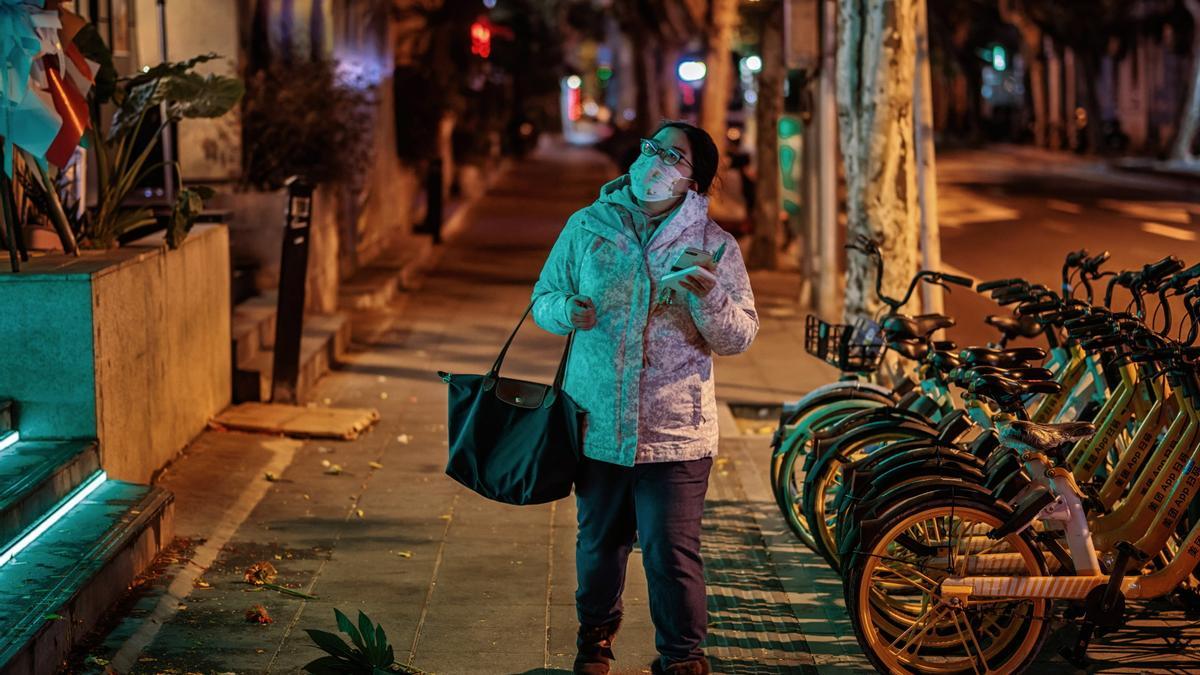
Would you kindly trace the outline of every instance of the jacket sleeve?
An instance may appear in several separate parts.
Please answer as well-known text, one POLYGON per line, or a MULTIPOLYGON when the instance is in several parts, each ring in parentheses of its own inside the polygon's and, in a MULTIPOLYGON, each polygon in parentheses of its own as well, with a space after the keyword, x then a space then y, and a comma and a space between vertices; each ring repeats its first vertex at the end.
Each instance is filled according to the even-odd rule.
POLYGON ((545 330, 558 335, 567 335, 575 328, 570 324, 566 301, 577 292, 577 265, 572 251, 577 214, 571 217, 560 233, 545 262, 532 292, 531 299, 533 303, 532 313, 536 323, 545 330))
POLYGON ((759 321, 747 271, 739 248, 735 239, 729 235, 725 254, 717 264, 717 284, 706 297, 700 298, 691 292, 686 293, 689 311, 697 328, 712 350, 719 355, 731 355, 743 352, 750 346, 759 329, 759 321))

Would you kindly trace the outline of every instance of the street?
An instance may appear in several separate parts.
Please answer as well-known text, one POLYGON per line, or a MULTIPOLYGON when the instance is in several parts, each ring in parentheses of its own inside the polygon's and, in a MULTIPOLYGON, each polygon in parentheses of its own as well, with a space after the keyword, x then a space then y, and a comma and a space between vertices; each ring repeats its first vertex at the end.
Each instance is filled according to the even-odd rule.
MULTIPOLYGON (((445 389, 432 371, 476 372, 486 367, 523 308, 544 256, 569 212, 587 201, 613 170, 588 150, 551 148, 514 167, 454 231, 421 288, 378 310, 355 313, 355 348, 343 367, 322 380, 313 398, 320 405, 377 407, 384 420, 358 441, 301 442, 219 431, 206 432, 160 481, 177 495, 179 544, 131 595, 109 626, 74 658, 72 671, 99 673, 97 657, 129 673, 291 673, 319 654, 302 629, 334 630, 333 607, 355 617, 359 608, 384 626, 399 662, 443 674, 567 673, 574 651, 574 502, 570 499, 540 507, 509 507, 485 501, 445 477, 445 389), (310 600, 258 591, 241 583, 246 567, 263 559, 276 565, 281 584, 318 597, 310 600), (242 614, 259 603, 275 621, 266 625, 247 625, 242 614), (343 470, 333 477, 321 467, 332 458, 343 470), (553 179, 553 192, 537 188, 553 179)), ((766 436, 745 432, 723 411, 721 450, 708 493, 703 550, 709 587, 709 654, 717 673, 858 673, 867 670, 845 613, 840 579, 789 532, 769 493, 766 436)), ((982 278, 1019 274, 1020 246, 1009 256, 989 256, 1018 208, 1073 229, 1053 235, 1066 251, 1092 213, 1106 224, 1112 250, 1122 241, 1151 257, 1179 250, 1147 234, 1119 235, 1138 221, 1118 213, 1105 216, 1105 203, 1063 186, 1052 197, 1009 174, 1004 197, 995 196, 996 185, 949 182, 944 205, 948 261, 982 278), (1047 203, 1054 199, 1089 205, 1069 220, 1047 203)), ((751 275, 763 327, 748 353, 717 359, 718 399, 743 410, 797 398, 837 374, 802 351, 803 314, 791 302, 793 275, 757 271, 751 275)), ((1186 672, 1195 628, 1183 612, 1167 603, 1133 607, 1135 629, 1095 643, 1092 652, 1105 673, 1186 672)), ((616 643, 615 673, 645 673, 655 652, 639 552, 630 560, 624 629, 616 643)), ((526 323, 505 362, 505 375, 538 380, 550 371, 562 340, 526 323)), ((969 336, 990 303, 958 292, 949 305, 969 336)), ((1052 282, 1058 253, 1037 247, 1027 255, 1046 267, 1037 278, 1052 282)), ((1040 674, 1064 671, 1054 641, 1033 669, 1040 674)), ((1119 209, 1151 208, 1124 194, 1119 209)), ((1135 253, 1113 250, 1115 258, 1135 261, 1135 253)))
MULTIPOLYGON (((1115 171, 1065 154, 1053 154, 1027 149, 1001 148, 946 153, 939 157, 939 212, 944 270, 961 272, 979 281, 1019 277, 1057 289, 1061 283, 1061 267, 1066 253, 1083 248, 1094 255, 1108 249, 1112 256, 1102 269, 1134 269, 1173 254, 1189 265, 1200 262, 1200 184, 1115 171)), ((997 335, 982 319, 989 313, 1008 313, 987 298, 957 288, 946 296, 947 313, 959 321, 947 334, 961 344, 981 344, 997 335)))

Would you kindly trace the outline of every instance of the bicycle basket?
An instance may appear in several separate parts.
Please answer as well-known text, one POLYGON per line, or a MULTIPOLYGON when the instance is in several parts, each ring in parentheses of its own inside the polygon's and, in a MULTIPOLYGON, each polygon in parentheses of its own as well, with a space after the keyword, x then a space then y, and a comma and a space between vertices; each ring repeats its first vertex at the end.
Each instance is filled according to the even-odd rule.
POLYGON ((886 344, 878 324, 872 321, 860 320, 853 326, 841 324, 830 324, 813 315, 809 315, 806 320, 805 337, 805 348, 808 353, 846 372, 870 372, 876 370, 886 349, 886 344))

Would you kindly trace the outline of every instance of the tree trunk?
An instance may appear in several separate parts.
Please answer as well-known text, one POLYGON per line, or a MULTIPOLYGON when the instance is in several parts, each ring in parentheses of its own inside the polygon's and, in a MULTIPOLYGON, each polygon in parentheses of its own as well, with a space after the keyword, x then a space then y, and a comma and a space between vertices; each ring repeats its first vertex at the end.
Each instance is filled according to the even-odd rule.
MULTIPOLYGON (((839 0, 838 99, 839 129, 847 183, 848 241, 862 235, 876 241, 884 257, 883 292, 892 297, 901 297, 917 267, 917 203, 913 111, 915 48, 915 0, 839 0)), ((850 251, 847 268, 845 311, 847 321, 874 316, 882 306, 875 293, 876 270, 872 259, 856 251, 850 251)))
POLYGON ((676 69, 679 58, 679 52, 678 48, 671 47, 662 49, 659 53, 659 78, 660 108, 662 117, 669 120, 680 119, 680 105, 679 90, 676 84, 676 69))
POLYGON ((653 41, 645 28, 640 26, 633 31, 632 44, 636 92, 635 101, 636 124, 641 133, 649 133, 658 118, 657 75, 655 64, 653 41))
POLYGON ((709 133, 719 149, 724 149, 727 127, 727 112, 732 82, 731 48, 738 19, 738 0, 711 0, 711 21, 706 32, 706 76, 704 82, 699 121, 699 126, 709 133))
POLYGON ((1077 151, 1079 147, 1079 118, 1077 112, 1079 107, 1078 94, 1078 84, 1079 78, 1074 50, 1068 47, 1064 51, 1064 76, 1065 84, 1064 95, 1065 99, 1064 104, 1067 117, 1066 123, 1067 137, 1067 144, 1070 149, 1077 151))
MULTIPOLYGON (((925 269, 940 270, 941 266, 940 232, 937 208, 938 200, 936 173, 933 104, 927 16, 927 0, 916 0, 916 73, 914 113, 915 117, 915 138, 920 234, 921 266, 925 269)), ((941 314, 944 310, 944 300, 941 286, 926 283, 922 289, 922 307, 925 312, 941 314)))
POLYGON ((1084 99, 1087 121, 1086 131, 1087 135, 1088 153, 1097 154, 1101 151, 1103 143, 1102 122, 1102 114, 1098 90, 1100 73, 1100 58, 1093 54, 1083 54, 1080 59, 1083 71, 1084 99))
POLYGON ((1188 162, 1196 162, 1197 158, 1192 151, 1197 133, 1200 129, 1200 0, 1183 0, 1192 17, 1193 23, 1192 72, 1187 95, 1185 98, 1177 134, 1172 145, 1171 158, 1177 160, 1188 162))
POLYGON ((1002 20, 1016 28, 1021 37, 1020 51, 1029 71, 1031 100, 1033 112, 1033 122, 1034 142, 1037 147, 1045 147, 1047 143, 1045 65, 1041 57, 1042 37, 1042 30, 1021 11, 1013 6, 1012 0, 1000 0, 999 9, 1002 20))
POLYGON ((1043 52, 1047 57, 1048 130, 1048 141, 1050 150, 1058 150, 1062 148, 1063 134, 1062 77, 1062 64, 1057 47, 1048 35, 1044 40, 1043 52))
POLYGON ((753 211, 754 231, 747 264, 750 269, 774 269, 778 264, 781 204, 780 197, 779 135, 777 127, 783 111, 783 87, 786 74, 783 51, 783 4, 777 4, 772 10, 762 15, 761 34, 761 57, 763 65, 758 77, 758 96, 755 113, 757 126, 756 158, 757 164, 756 196, 753 211))

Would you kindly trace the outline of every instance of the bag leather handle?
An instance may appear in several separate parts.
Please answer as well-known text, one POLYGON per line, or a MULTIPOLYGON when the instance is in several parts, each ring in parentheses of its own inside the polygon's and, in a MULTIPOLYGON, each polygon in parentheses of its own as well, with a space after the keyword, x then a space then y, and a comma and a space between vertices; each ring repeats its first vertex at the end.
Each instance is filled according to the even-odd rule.
MULTIPOLYGON (((508 350, 517 333, 532 309, 534 301, 531 301, 521 318, 501 349, 488 375, 491 379, 499 379, 500 368, 508 350)), ((563 354, 558 367, 553 385, 555 391, 561 390, 565 375, 566 366, 573 342, 575 332, 573 329, 567 338, 563 354)))

